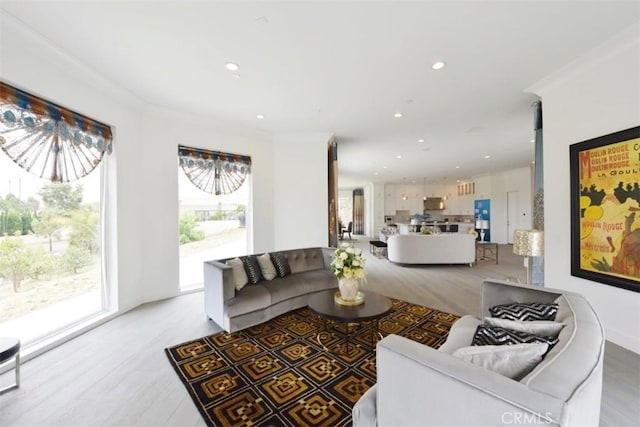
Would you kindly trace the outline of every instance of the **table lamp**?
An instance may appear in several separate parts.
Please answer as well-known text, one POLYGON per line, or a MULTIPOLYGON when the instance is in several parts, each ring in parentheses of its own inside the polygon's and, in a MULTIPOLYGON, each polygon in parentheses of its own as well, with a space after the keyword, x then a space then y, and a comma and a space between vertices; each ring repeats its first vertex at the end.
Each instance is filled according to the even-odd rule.
POLYGON ((538 256, 542 256, 544 244, 543 231, 534 229, 530 230, 523 230, 519 229, 514 231, 514 236, 513 253, 517 255, 524 256, 524 265, 526 269, 527 279, 526 283, 530 285, 530 262, 529 257, 538 256))
POLYGON ((480 234, 481 238, 481 242, 485 243, 484 242, 485 230, 488 230, 489 228, 489 220, 481 220, 481 230, 480 234))

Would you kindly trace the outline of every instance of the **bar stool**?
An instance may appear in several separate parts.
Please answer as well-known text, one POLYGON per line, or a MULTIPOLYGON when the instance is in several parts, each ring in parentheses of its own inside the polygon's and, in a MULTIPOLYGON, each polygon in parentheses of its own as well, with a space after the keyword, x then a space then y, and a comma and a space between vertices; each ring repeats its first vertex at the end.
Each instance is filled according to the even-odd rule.
POLYGON ((15 388, 19 388, 20 378, 20 341, 16 338, 4 337, 0 337, 0 366, 1 366, 15 357, 15 383, 4 388, 0 389, 0 394, 15 388))

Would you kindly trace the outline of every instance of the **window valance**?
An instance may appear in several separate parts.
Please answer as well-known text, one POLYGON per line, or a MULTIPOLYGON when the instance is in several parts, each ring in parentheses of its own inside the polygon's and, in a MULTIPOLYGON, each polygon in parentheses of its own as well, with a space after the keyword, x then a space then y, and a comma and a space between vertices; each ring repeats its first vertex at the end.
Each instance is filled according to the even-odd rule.
POLYGON ((112 153, 112 133, 109 126, 2 82, 0 82, 0 147, 16 164, 35 175, 56 182, 65 182, 77 180, 89 174, 101 161, 105 153, 112 153))
POLYGON ((244 182, 251 169, 251 157, 247 156, 184 146, 180 145, 178 149, 179 153, 180 165, 186 175, 194 185, 206 192, 217 195, 225 194, 229 194, 237 190, 244 182))

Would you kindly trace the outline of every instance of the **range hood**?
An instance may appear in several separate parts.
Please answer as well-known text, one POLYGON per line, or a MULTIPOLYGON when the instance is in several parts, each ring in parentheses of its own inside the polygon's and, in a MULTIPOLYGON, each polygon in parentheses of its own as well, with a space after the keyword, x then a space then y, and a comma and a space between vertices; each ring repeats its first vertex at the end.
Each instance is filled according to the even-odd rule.
POLYGON ((425 211, 428 210, 443 210, 445 209, 445 205, 444 200, 442 197, 427 197, 423 202, 423 208, 425 211))

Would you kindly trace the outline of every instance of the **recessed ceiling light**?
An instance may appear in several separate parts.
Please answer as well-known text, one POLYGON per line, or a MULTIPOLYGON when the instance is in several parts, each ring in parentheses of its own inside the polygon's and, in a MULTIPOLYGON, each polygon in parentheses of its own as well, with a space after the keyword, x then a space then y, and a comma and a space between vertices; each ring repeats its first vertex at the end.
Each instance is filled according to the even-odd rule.
POLYGON ((426 141, 423 139, 418 139, 419 144, 420 143, 424 143, 426 141))
POLYGON ((378 172, 374 172, 373 175, 377 176, 378 174, 378 172))
POLYGON ((456 169, 459 169, 461 167, 459 166, 455 166, 456 169))
POLYGON ((394 114, 394 118, 399 118, 403 117, 403 113, 399 112, 398 112, 394 114))
POLYGON ((237 64, 229 62, 225 64, 226 69, 230 71, 237 71, 239 70, 239 66, 237 64))
POLYGON ((533 143, 535 142, 535 139, 531 139, 530 142, 533 143))
POLYGON ((403 157, 401 155, 397 155, 396 157, 397 159, 401 159, 403 157))
POLYGON ((432 69, 435 70, 439 70, 443 69, 446 65, 447 64, 443 61, 437 61, 432 64, 432 69))
POLYGON ((262 114, 257 114, 256 117, 258 119, 263 119, 266 117, 262 114))
POLYGON ((387 166, 383 166, 383 169, 387 169, 387 166))
POLYGON ((484 158, 486 159, 488 159, 492 156, 488 155, 485 155, 484 158))

